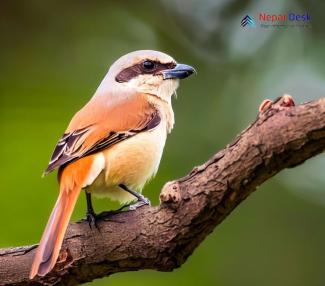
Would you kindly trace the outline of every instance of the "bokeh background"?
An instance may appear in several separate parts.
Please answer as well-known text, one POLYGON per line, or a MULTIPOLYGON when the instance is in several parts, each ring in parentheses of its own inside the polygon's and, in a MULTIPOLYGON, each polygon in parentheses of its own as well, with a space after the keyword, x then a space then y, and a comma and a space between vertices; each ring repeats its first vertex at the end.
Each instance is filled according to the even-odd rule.
MULTIPOLYGON (((145 188, 145 193, 154 204, 158 204, 159 191, 165 182, 184 175, 230 141, 255 118, 259 104, 265 98, 275 98, 284 93, 292 94, 297 102, 309 101, 325 95, 325 32, 324 1, 269 1, 217 0, 105 1, 43 1, 39 0, 19 1, 1 0, 0 5, 0 135, 0 169, 1 193, 0 214, 1 218, 0 247, 18 246, 38 242, 57 195, 57 186, 55 173, 41 180, 41 175, 56 143, 74 113, 88 101, 112 62, 123 54, 136 49, 155 49, 169 53, 178 60, 196 67, 198 74, 182 82, 174 103, 176 126, 168 140, 158 176, 145 188), (289 12, 309 13, 312 18, 309 28, 241 28, 240 21, 247 14, 255 17, 259 12, 284 13, 289 12)), ((200 246, 182 267, 171 273, 144 271, 117 274, 88 284, 91 285, 217 285, 267 285, 324 285, 325 247, 325 155, 320 155, 300 166, 283 172, 264 184, 228 217, 200 246)), ((72 218, 77 219, 84 217, 85 201, 82 195, 72 218)), ((95 200, 95 206, 98 211, 118 207, 107 200, 95 200)))

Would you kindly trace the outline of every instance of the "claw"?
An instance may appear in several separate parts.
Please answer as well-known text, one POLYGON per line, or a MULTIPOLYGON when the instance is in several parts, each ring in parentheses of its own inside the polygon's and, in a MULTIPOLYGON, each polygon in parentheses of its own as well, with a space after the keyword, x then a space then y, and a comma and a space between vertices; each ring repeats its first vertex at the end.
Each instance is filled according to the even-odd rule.
POLYGON ((149 199, 144 197, 144 196, 140 194, 139 200, 135 203, 129 206, 129 210, 131 210, 132 211, 145 205, 149 205, 150 207, 151 203, 149 199))
POLYGON ((124 190, 129 193, 136 197, 137 198, 137 202, 135 204, 129 205, 129 210, 134 210, 140 207, 145 205, 149 205, 151 204, 149 200, 150 199, 145 198, 143 195, 132 190, 125 185, 123 184, 118 185, 124 190))
POLYGON ((90 229, 93 229, 93 227, 99 230, 97 223, 96 216, 94 213, 87 212, 86 217, 87 220, 89 225, 90 229))

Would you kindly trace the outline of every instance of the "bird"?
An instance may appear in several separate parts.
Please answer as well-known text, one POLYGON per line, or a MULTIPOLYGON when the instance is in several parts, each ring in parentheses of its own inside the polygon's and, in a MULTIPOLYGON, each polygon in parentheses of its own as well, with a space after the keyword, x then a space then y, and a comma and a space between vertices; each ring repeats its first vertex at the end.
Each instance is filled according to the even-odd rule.
POLYGON ((170 56, 162 52, 150 50, 139 50, 124 55, 113 63, 89 102, 74 115, 67 128, 55 147, 49 163, 44 173, 45 175, 56 169, 58 170, 59 194, 54 207, 51 213, 34 257, 29 277, 44 276, 52 270, 56 263, 67 227, 75 205, 80 193, 84 191, 86 195, 87 209, 86 217, 90 225, 96 224, 96 214, 92 205, 92 195, 110 198, 133 210, 145 205, 149 205, 150 201, 141 194, 142 189, 146 182, 156 174, 159 166, 167 136, 174 127, 174 114, 171 101, 179 85, 179 80, 185 78, 197 72, 192 66, 178 63, 170 56))

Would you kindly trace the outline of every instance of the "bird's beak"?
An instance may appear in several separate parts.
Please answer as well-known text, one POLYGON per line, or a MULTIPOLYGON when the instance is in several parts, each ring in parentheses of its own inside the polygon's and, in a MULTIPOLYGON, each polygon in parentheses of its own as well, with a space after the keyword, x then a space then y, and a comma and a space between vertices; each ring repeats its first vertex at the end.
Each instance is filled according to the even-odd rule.
POLYGON ((174 68, 170 69, 164 70, 161 72, 164 80, 169 79, 175 79, 175 78, 179 79, 183 79, 193 74, 194 73, 196 73, 196 70, 192 67, 188 65, 184 64, 177 64, 174 68))

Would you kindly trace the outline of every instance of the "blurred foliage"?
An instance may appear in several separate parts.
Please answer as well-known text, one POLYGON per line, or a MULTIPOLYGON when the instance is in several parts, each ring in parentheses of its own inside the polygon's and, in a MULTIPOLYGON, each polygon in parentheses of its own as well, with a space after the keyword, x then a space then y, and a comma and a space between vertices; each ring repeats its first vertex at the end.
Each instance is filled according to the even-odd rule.
MULTIPOLYGON (((324 3, 315 1, 230 1, 196 0, 132 1, 14 1, 2 0, 0 4, 1 61, 0 70, 0 128, 2 139, 0 143, 1 167, 1 205, 0 212, 2 219, 0 247, 29 244, 38 242, 57 195, 56 175, 52 174, 44 179, 40 177, 56 142, 63 132, 72 115, 87 102, 112 62, 120 56, 130 51, 140 49, 155 49, 169 53, 178 60, 196 67, 198 75, 182 82, 174 103, 176 126, 168 140, 158 175, 143 191, 157 205, 159 190, 166 181, 185 175, 195 165, 199 164, 230 141, 255 118, 259 104, 265 98, 274 98, 284 93, 292 94, 298 103, 325 96, 325 70, 324 3), (271 29, 242 29, 239 24, 245 14, 255 15, 262 11, 272 13, 309 12, 312 17, 311 28, 271 29)), ((206 239, 183 266, 171 273, 148 271, 118 274, 93 282, 92 285, 164 285, 171 283, 178 285, 296 285, 324 285, 323 265, 325 264, 324 191, 325 180, 323 174, 325 166, 324 154, 302 166, 282 173, 265 184, 242 205, 206 239)), ((79 219, 85 215, 85 201, 82 195, 72 218, 79 219)), ((95 200, 95 208, 99 211, 118 207, 107 200, 95 200)))

